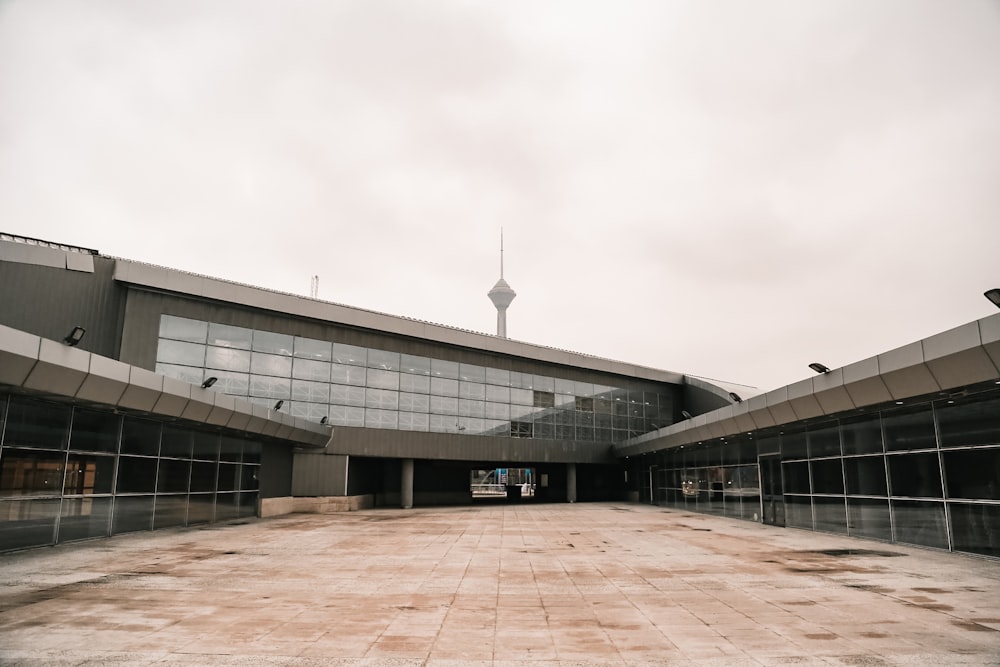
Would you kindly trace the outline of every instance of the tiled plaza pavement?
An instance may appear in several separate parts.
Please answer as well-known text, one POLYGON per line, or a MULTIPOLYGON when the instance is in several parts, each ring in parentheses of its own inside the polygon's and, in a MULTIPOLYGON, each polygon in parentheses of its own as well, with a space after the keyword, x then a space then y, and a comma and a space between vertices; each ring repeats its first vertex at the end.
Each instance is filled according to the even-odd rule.
POLYGON ((758 665, 799 664, 868 665, 1000 665, 1000 562, 630 504, 564 504, 364 511, 334 515, 296 515, 241 524, 137 534, 0 556, 0 665, 430 665, 758 665), (822 554, 822 550, 869 550, 865 552, 822 554))

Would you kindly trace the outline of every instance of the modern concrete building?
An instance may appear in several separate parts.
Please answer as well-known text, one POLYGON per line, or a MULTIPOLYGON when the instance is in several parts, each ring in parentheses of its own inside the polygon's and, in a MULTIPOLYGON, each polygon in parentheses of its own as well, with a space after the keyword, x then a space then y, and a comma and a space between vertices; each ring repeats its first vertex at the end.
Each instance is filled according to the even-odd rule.
POLYGON ((384 506, 473 503, 470 480, 476 470, 530 469, 534 495, 518 502, 633 500, 792 526, 1000 557, 1000 314, 739 403, 720 387, 684 375, 292 295, 102 255, 96 251, 2 234, 0 245, 0 550, 246 516, 384 506))

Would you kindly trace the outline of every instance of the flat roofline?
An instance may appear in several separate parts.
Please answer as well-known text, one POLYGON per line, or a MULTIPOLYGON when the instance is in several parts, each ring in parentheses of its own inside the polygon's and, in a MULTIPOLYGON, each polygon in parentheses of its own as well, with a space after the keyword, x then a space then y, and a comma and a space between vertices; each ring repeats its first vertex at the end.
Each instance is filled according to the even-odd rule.
POLYGON ((114 280, 127 284, 261 309, 284 314, 382 332, 454 346, 475 349, 544 362, 671 384, 683 384, 686 378, 683 374, 525 342, 405 317, 388 314, 168 268, 116 257, 108 257, 115 261, 114 280))
POLYGON ((333 432, 332 428, 196 385, 187 383, 0 324, 0 386, 37 395, 55 397, 137 413, 204 424, 287 441, 298 446, 322 448, 330 442, 333 432))
POLYGON ((1000 381, 1000 314, 995 314, 912 343, 756 396, 631 439, 614 446, 614 454, 620 458, 645 454, 795 422, 843 413, 853 410, 935 394, 944 394, 968 386, 1000 381))

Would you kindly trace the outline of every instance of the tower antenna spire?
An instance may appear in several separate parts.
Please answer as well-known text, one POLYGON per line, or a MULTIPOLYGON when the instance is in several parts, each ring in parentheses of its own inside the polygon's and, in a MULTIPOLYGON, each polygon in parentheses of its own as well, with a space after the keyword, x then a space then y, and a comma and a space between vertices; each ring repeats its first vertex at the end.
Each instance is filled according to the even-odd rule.
POLYGON ((516 294, 503 278, 503 230, 501 227, 500 250, 500 278, 491 290, 488 292, 488 296, 493 303, 497 310, 497 336, 506 338, 506 311, 516 294))

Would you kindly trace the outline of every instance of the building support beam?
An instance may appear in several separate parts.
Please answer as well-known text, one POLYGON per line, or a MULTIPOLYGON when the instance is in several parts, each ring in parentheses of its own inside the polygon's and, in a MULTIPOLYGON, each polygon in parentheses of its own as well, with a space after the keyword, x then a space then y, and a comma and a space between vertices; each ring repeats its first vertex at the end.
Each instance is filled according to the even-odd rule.
POLYGON ((575 503, 577 499, 577 474, 576 463, 568 463, 566 472, 567 488, 567 501, 571 503, 575 503))
POLYGON ((401 483, 400 488, 401 492, 400 497, 402 509, 411 509, 413 506, 413 491, 414 469, 414 463, 413 459, 403 459, 401 466, 401 483))

